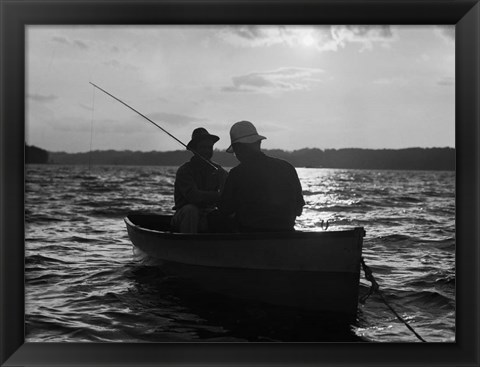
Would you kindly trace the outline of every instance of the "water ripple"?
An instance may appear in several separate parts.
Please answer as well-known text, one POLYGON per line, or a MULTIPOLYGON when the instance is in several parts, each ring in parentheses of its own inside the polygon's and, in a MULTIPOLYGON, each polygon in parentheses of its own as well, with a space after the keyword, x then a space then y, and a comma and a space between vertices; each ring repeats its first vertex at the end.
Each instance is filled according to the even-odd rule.
MULTIPOLYGON (((180 279, 166 276, 159 267, 137 262, 122 219, 129 211, 170 213, 173 206, 172 195, 176 169, 172 167, 57 166, 53 165, 41 166, 27 166, 26 179, 25 231, 26 341, 57 342, 73 341, 92 342, 183 342, 360 341, 369 340, 386 342, 415 341, 414 337, 392 314, 377 295, 372 295, 364 305, 359 305, 358 322, 347 330, 338 330, 319 325, 315 315, 305 315, 227 299, 217 295, 206 294, 180 279)), ((298 169, 307 205, 297 223, 297 229, 322 230, 322 222, 329 221, 329 230, 364 226, 367 232, 364 242, 364 257, 386 297, 400 313, 414 325, 426 340, 434 342, 452 342, 455 338, 455 174, 451 172, 376 171, 313 169, 298 169)), ((370 284, 361 274, 360 295, 368 292, 370 284)))

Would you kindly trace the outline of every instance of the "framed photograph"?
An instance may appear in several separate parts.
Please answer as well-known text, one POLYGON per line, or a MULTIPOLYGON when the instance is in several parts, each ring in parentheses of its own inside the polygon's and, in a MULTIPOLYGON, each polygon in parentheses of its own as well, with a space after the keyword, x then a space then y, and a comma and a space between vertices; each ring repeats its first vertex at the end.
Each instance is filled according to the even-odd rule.
POLYGON ((478 1, 1 1, 0 365, 479 365, 480 5, 478 1), (242 233, 245 248, 253 255, 257 246, 275 242, 277 251, 265 250, 270 260, 262 262, 231 245, 233 256, 219 256, 215 241, 230 246, 228 234, 203 235, 207 253, 184 254, 171 232, 171 216, 179 205, 173 194, 178 167, 193 156, 219 170, 196 147, 197 133, 214 138, 213 161, 230 170, 243 158, 236 143, 260 143, 265 154, 294 164, 301 185, 302 213, 296 215, 295 233, 278 235, 242 233), (159 252, 146 244, 149 236, 158 236, 159 216, 165 221, 164 240, 173 241, 164 254, 181 273, 212 287, 212 293, 169 273, 165 264, 141 261, 139 250, 159 252), (310 235, 327 237, 337 248, 328 252, 340 264, 346 255, 357 256, 354 266, 338 264, 306 253, 310 235), (347 234, 361 233, 360 252, 347 249, 347 234), (217 294, 216 290, 240 290, 246 299, 217 294), (247 139, 235 130, 235 123, 249 131, 247 139), (296 252, 281 241, 298 244, 296 252), (234 145, 236 157, 225 151, 234 145), (217 273, 206 273, 208 263, 217 273), (322 266, 322 276, 311 276, 322 266))

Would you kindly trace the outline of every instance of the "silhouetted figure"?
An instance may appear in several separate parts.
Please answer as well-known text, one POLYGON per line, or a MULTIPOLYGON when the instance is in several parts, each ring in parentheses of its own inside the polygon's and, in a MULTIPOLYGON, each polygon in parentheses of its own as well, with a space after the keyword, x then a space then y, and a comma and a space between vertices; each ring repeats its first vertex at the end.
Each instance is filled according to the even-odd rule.
POLYGON ((295 168, 289 163, 283 160, 267 156, 261 150, 261 141, 266 138, 258 134, 254 125, 247 121, 241 121, 234 124, 230 131, 231 145, 226 152, 234 152, 240 164, 230 170, 219 204, 219 210, 224 215, 234 215, 238 230, 242 232, 256 232, 293 231, 296 217, 301 215, 305 203, 300 182, 295 168))
MULTIPOLYGON (((205 232, 209 231, 207 219, 208 213, 215 209, 220 197, 220 193, 223 188, 227 175, 227 173, 220 165, 213 163, 217 168, 216 170, 204 160, 195 154, 190 160, 178 168, 174 187, 175 213, 172 219, 172 225, 175 230, 184 233, 192 233, 205 232)), ((187 149, 192 150, 199 154, 209 161, 213 155, 213 145, 219 140, 218 136, 209 134, 207 130, 203 128, 198 128, 193 131, 191 140, 187 145, 187 149)))

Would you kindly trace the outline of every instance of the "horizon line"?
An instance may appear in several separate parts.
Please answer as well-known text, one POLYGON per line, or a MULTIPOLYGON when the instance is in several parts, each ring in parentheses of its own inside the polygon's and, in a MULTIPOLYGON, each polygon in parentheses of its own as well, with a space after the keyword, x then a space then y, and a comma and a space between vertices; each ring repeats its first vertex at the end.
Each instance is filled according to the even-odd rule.
MULTIPOLYGON (((410 146, 412 147, 396 148, 368 148, 354 147, 332 148, 327 148, 307 147, 295 149, 269 148, 262 148, 263 151, 274 151, 279 150, 284 152, 291 153, 303 150, 319 150, 323 151, 332 150, 396 150, 423 149, 455 149, 455 147, 447 146, 438 146, 428 147, 410 146)), ((186 149, 164 150, 147 150, 115 149, 111 148, 105 149, 99 149, 83 151, 72 152, 62 151, 54 151, 50 150, 34 145, 29 145, 25 142, 25 146, 33 147, 44 150, 50 153, 81 154, 87 154, 93 152, 104 152, 109 151, 122 152, 145 153, 150 153, 155 152, 159 153, 180 152, 189 151, 186 149)), ((226 149, 219 149, 215 148, 214 152, 226 153, 226 149)))

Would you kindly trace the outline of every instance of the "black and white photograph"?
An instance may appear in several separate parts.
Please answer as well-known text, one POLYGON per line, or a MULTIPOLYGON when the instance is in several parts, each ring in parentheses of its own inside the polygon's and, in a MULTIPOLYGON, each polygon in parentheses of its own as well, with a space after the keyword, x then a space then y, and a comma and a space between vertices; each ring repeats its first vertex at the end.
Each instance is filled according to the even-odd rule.
POLYGON ((170 342, 247 343, 303 342, 449 343, 456 342, 455 112, 455 25, 30 25, 25 28, 25 342, 170 342))

